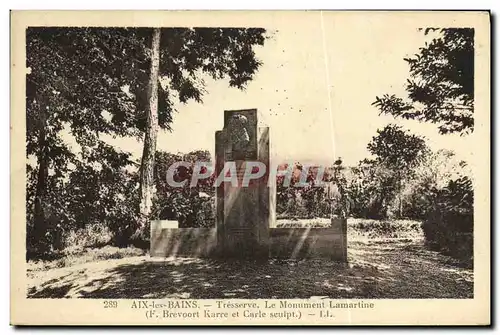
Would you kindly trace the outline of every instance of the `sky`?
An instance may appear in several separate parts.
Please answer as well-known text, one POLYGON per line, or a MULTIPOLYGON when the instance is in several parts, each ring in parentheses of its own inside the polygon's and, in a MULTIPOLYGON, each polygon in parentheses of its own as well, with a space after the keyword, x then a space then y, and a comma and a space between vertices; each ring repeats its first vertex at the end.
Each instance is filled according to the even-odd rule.
MULTIPOLYGON (((356 165, 358 161, 369 156, 366 146, 379 129, 390 123, 400 124, 415 133, 426 137, 428 145, 433 149, 444 148, 454 150, 459 158, 469 162, 473 154, 472 141, 458 135, 439 135, 437 125, 396 119, 390 116, 379 116, 377 107, 371 105, 377 95, 389 93, 405 97, 404 85, 408 76, 408 65, 402 58, 414 55, 427 39, 414 23, 410 24, 390 25, 384 24, 386 16, 340 15, 326 19, 317 11, 318 19, 309 21, 305 24, 275 23, 265 46, 256 48, 256 56, 263 64, 244 92, 229 86, 227 80, 215 81, 207 78, 206 93, 202 104, 191 102, 177 106, 178 112, 173 115, 172 132, 161 131, 158 136, 157 149, 175 153, 202 149, 209 150, 213 155, 215 143, 215 132, 223 128, 223 110, 257 108, 260 125, 270 127, 271 160, 281 162, 290 160, 320 164, 331 164, 336 158, 341 157, 345 165, 356 165)), ((132 139, 121 139, 114 144, 133 153, 136 158, 140 158, 143 144, 132 139)))

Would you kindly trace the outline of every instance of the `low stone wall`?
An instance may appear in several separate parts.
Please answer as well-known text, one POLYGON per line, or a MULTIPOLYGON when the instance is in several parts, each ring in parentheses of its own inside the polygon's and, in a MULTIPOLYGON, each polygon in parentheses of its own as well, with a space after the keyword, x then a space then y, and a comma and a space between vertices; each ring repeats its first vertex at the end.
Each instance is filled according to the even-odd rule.
POLYGON ((326 228, 274 228, 270 229, 270 258, 276 258, 294 259, 301 258, 320 258, 329 259, 342 262, 347 262, 346 220, 336 219, 332 223, 332 227, 326 228))
MULTIPOLYGON (((346 220, 334 219, 330 228, 269 228, 269 258, 295 259, 306 258, 312 259, 317 258, 328 259, 343 262, 347 262, 346 220)), ((216 256, 217 250, 217 233, 216 228, 176 228, 171 222, 151 221, 151 241, 150 256, 155 257, 205 257, 216 256)))
POLYGON ((151 233, 150 256, 155 257, 174 257, 178 256, 187 257, 206 257, 210 256, 214 253, 217 246, 217 236, 215 228, 164 228, 165 224, 160 221, 153 221, 151 224, 151 233))

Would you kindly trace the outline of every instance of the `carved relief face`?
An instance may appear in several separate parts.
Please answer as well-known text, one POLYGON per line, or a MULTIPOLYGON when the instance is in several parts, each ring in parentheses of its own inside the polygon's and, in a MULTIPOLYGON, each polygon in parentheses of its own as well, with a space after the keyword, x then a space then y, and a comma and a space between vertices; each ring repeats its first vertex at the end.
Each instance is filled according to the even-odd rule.
POLYGON ((250 140, 249 134, 247 128, 248 121, 246 117, 239 114, 235 114, 231 117, 229 126, 231 130, 230 135, 233 148, 234 151, 241 151, 246 150, 250 140))

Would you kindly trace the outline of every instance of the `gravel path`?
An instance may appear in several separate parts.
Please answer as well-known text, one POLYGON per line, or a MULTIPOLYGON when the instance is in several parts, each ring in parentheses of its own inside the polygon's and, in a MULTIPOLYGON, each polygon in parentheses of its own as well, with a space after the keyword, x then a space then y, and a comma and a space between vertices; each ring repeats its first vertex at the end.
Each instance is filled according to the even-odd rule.
POLYGON ((144 256, 102 261, 43 271, 30 272, 28 276, 28 297, 35 298, 259 298, 308 298, 314 296, 337 298, 473 298, 473 270, 463 266, 453 259, 426 249, 421 240, 357 240, 348 242, 349 264, 345 265, 322 260, 285 261, 271 260, 264 262, 232 262, 203 259, 154 259, 144 256))

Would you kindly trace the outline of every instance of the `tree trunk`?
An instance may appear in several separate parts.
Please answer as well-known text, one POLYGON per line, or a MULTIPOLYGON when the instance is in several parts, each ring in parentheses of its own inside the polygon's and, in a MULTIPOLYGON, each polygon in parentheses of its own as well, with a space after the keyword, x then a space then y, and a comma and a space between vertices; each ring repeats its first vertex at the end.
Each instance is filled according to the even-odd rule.
POLYGON ((139 227, 135 233, 135 237, 143 237, 146 232, 148 222, 152 207, 154 180, 154 167, 158 127, 158 98, 160 43, 160 28, 154 28, 152 34, 151 57, 150 74, 148 86, 148 95, 149 105, 146 112, 147 121, 144 139, 142 160, 140 174, 140 216, 139 227))
POLYGON ((399 174, 399 193, 398 191, 399 197, 399 218, 402 219, 403 210, 402 199, 403 198, 402 191, 403 191, 402 186, 402 177, 400 172, 399 174))
POLYGON ((400 191, 399 200, 399 218, 402 219, 403 217, 403 210, 402 199, 402 195, 400 191))
POLYGON ((46 112, 42 104, 39 111, 39 128, 38 141, 39 149, 37 157, 38 165, 37 180, 34 205, 34 225, 30 243, 34 246, 36 253, 41 254, 47 252, 49 248, 48 241, 46 241, 45 237, 47 230, 47 224, 45 216, 44 206, 47 186, 46 186, 48 174, 48 159, 46 135, 46 112))

